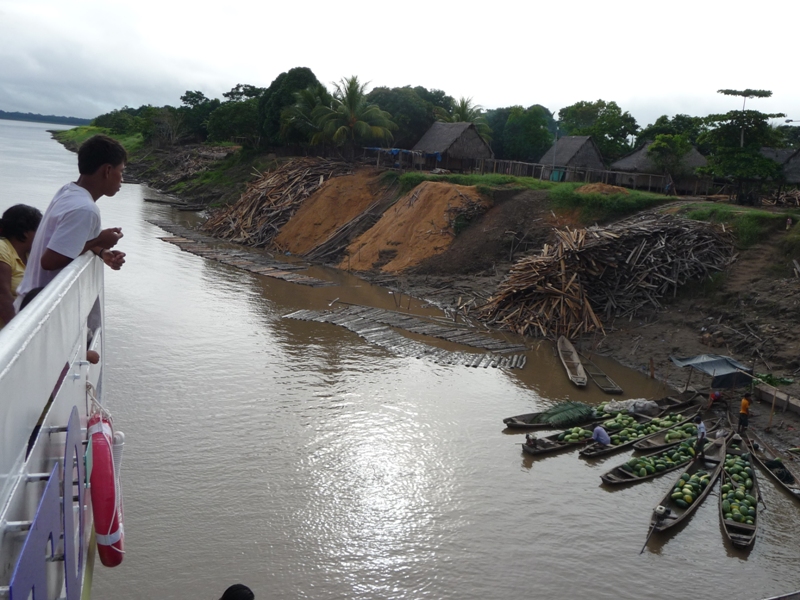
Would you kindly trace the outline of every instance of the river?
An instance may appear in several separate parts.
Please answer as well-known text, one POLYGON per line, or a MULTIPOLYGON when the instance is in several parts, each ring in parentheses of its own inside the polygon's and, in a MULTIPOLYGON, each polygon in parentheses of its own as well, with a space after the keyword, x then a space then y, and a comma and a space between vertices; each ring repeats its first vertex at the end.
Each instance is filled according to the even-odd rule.
MULTIPOLYGON (((253 589, 257 599, 329 599, 648 598, 705 597, 750 600, 800 589, 800 510, 763 476, 760 483, 768 509, 760 511, 760 531, 753 550, 744 553, 724 543, 714 493, 680 531, 654 538, 641 556, 651 512, 669 484, 668 476, 614 492, 600 486, 599 474, 629 456, 621 453, 591 464, 568 452, 535 461, 521 454, 523 435, 503 432, 502 418, 573 399, 599 403, 602 393, 570 387, 549 343, 532 343, 523 371, 444 366, 418 359, 395 356, 334 325, 296 321, 281 317, 300 308, 322 309, 335 299, 393 309, 396 301, 387 291, 344 273, 316 267, 311 274, 338 281, 337 287, 310 288, 261 276, 194 256, 158 239, 168 234, 146 220, 194 218, 143 200, 155 192, 127 183, 115 197, 99 200, 104 227, 121 226, 125 235, 118 247, 129 255, 125 267, 106 276, 106 401, 127 440, 122 474, 125 505, 125 561, 113 571, 97 564, 92 597, 103 600, 166 599, 216 600, 228 585, 241 581, 253 589)), ((19 201, 45 208, 55 190, 76 176, 76 157, 48 136, 53 125, 0 121, 0 211, 19 201)), ((659 383, 611 363, 599 361, 632 397, 656 398, 664 392, 659 383)), ((435 312, 416 300, 412 312, 435 312)))

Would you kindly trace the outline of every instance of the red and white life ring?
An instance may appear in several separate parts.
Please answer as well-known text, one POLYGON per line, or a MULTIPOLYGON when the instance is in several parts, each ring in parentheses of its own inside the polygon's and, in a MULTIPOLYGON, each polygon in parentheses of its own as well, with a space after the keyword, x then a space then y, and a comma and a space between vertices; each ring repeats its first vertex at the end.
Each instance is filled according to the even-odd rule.
POLYGON ((90 480, 90 488, 98 553, 103 566, 114 567, 122 562, 124 555, 123 543, 124 539, 122 499, 118 487, 118 475, 115 468, 113 453, 114 435, 110 420, 104 416, 95 413, 88 421, 88 433, 91 440, 92 454, 92 464, 90 480))

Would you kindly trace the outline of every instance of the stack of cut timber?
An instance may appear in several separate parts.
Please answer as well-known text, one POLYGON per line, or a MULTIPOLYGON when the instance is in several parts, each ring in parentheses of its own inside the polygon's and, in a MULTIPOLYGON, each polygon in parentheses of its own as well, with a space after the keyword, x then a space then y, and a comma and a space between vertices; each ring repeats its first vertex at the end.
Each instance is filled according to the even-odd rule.
POLYGON ((594 227, 578 230, 555 230, 556 242, 552 245, 545 245, 540 255, 523 258, 515 264, 495 295, 481 309, 482 316, 490 323, 522 334, 555 337, 562 335, 571 338, 603 328, 600 317, 607 319, 632 315, 645 306, 660 307, 659 299, 672 293, 688 280, 707 276, 726 267, 735 258, 732 236, 719 227, 670 215, 645 213, 607 227, 594 227))
POLYGON ((255 247, 267 247, 279 231, 301 206, 304 200, 320 188, 327 179, 351 173, 353 168, 347 162, 308 157, 291 160, 273 171, 260 174, 256 180, 250 183, 237 203, 215 211, 202 228, 216 237, 255 247))

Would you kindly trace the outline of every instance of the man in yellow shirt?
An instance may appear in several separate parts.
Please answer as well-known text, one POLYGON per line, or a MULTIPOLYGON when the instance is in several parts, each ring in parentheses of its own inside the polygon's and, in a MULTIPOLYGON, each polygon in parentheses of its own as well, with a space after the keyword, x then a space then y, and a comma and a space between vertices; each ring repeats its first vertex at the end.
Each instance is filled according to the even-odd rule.
POLYGON ((16 291, 24 275, 27 259, 37 229, 42 218, 42 213, 36 208, 22 204, 18 204, 7 209, 0 219, 0 329, 15 316, 13 303, 17 296, 16 291))
POLYGON ((748 427, 749 410, 751 402, 751 392, 746 392, 743 397, 741 401, 740 411, 738 425, 738 433, 742 433, 746 431, 748 427))

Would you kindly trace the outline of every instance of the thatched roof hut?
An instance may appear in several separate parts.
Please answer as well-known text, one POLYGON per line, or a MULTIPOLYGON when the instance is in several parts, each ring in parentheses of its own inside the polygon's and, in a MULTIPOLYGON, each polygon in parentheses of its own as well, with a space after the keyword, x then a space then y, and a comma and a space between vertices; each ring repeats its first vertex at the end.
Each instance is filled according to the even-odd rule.
POLYGON ((786 182, 792 184, 800 184, 800 150, 794 150, 792 154, 787 158, 783 164, 783 173, 786 182))
POLYGON ((776 162, 782 166, 784 179, 786 183, 793 184, 800 184, 800 150, 792 148, 774 148, 762 147, 760 151, 761 155, 776 162))
POLYGON ((760 150, 761 155, 766 158, 770 159, 783 166, 789 158, 795 153, 795 149, 789 148, 778 148, 762 147, 760 150))
MULTIPOLYGON (((610 166, 611 170, 635 173, 657 174, 661 174, 661 170, 657 167, 655 163, 648 154, 648 150, 652 142, 647 142, 638 149, 615 162, 610 166)), ((696 168, 707 166, 707 160, 693 146, 683 159, 683 166, 687 172, 694 173, 696 168)))
POLYGON ((553 165, 557 167, 573 167, 603 170, 605 168, 600 151, 590 136, 564 136, 556 141, 539 161, 542 165, 553 165))
POLYGON ((696 168, 707 166, 707 160, 693 147, 684 157, 682 163, 685 172, 681 174, 671 173, 675 178, 670 185, 670 177, 664 176, 653 160, 648 154, 648 149, 653 141, 649 141, 638 149, 615 162, 610 166, 611 170, 617 172, 613 178, 617 184, 644 190, 669 192, 670 188, 679 193, 693 195, 701 193, 703 189, 707 190, 712 180, 708 177, 701 177, 696 174, 696 168))
POLYGON ((426 154, 438 154, 444 157, 446 155, 451 158, 459 159, 492 158, 493 153, 489 144, 480 137, 474 124, 466 122, 447 123, 443 122, 435 122, 411 150, 422 152, 426 154))

